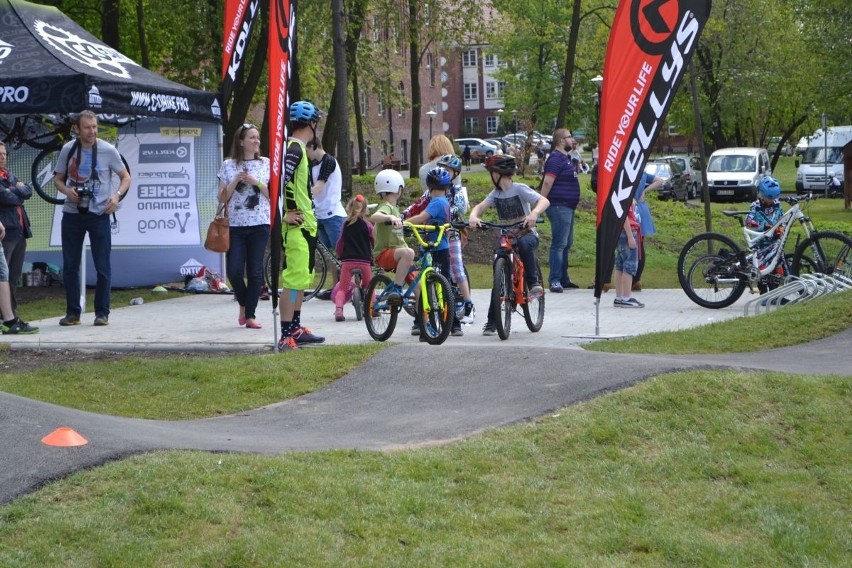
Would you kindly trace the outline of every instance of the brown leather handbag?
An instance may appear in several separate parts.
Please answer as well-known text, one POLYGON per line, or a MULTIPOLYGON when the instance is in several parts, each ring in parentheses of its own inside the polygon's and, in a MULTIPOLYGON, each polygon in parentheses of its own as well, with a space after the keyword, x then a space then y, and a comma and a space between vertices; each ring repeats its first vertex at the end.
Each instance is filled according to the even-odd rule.
POLYGON ((219 204, 215 217, 208 227, 207 234, 204 245, 204 248, 213 252, 222 253, 228 252, 230 244, 230 229, 227 203, 219 204))

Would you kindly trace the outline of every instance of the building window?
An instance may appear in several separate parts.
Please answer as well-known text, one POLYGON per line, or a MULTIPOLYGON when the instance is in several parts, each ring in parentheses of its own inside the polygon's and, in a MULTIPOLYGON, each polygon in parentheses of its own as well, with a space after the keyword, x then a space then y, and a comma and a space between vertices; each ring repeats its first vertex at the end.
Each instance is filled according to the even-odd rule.
POLYGON ((468 101, 471 100, 475 101, 478 100, 478 87, 477 83, 464 83, 464 100, 468 101))
POLYGON ((362 88, 360 91, 360 112, 362 117, 367 116, 369 107, 368 106, 368 101, 367 94, 362 88))
POLYGON ((379 96, 377 100, 377 116, 381 117, 384 116, 385 107, 384 103, 383 98, 382 96, 379 96))
POLYGON ((486 119, 486 133, 491 134, 495 134, 498 132, 499 122, 499 117, 495 116, 488 116, 486 119))
POLYGON ((479 121, 478 117, 466 117, 464 120, 465 133, 469 135, 478 134, 479 132, 479 121))
POLYGON ((373 42, 379 42, 381 38, 381 32, 380 21, 378 16, 373 16, 372 26, 373 42))
POLYGON ((498 94, 498 83, 493 81, 486 81, 485 84, 485 98, 491 100, 500 98, 498 94))
POLYGON ((430 73, 428 78, 430 87, 435 87, 435 73, 434 58, 432 53, 426 53, 426 67, 430 73))
POLYGON ((505 81, 498 81, 497 84, 497 91, 496 98, 498 99, 502 99, 504 98, 504 94, 506 83, 505 81))
MULTIPOLYGON (((398 88, 399 93, 400 101, 405 101, 405 91, 404 84, 400 81, 398 88)), ((398 117, 403 118, 405 115, 405 110, 402 102, 400 102, 398 113, 398 117)))
POLYGON ((470 49, 462 52, 462 61, 464 67, 477 67, 477 53, 476 49, 470 49))
POLYGON ((484 56, 484 66, 487 67, 496 67, 497 63, 497 59, 495 55, 493 54, 487 54, 485 55, 484 56))

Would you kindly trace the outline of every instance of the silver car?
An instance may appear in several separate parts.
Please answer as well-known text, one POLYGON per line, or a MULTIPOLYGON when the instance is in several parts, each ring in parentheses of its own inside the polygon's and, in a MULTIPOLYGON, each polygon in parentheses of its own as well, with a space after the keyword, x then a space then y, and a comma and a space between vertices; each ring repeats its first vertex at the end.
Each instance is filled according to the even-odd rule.
POLYGON ((471 156, 474 157, 477 155, 490 156, 497 152, 497 147, 479 138, 457 138, 455 141, 459 148, 460 153, 463 153, 466 146, 470 148, 471 156))
POLYGON ((694 156, 692 157, 685 155, 672 155, 661 158, 661 159, 674 161, 680 166, 686 179, 687 195, 689 199, 698 198, 701 194, 702 181, 700 163, 700 159, 694 156))

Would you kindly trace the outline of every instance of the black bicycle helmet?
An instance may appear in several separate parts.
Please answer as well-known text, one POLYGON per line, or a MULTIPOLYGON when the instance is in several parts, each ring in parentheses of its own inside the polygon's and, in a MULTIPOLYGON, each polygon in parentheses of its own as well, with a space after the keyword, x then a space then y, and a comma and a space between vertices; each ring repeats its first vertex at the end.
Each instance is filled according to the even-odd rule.
POLYGON ((515 173, 516 165, 515 158, 511 156, 503 154, 493 154, 486 159, 485 165, 486 171, 498 173, 502 175, 512 175, 515 173))
POLYGON ((446 188, 450 186, 452 182, 452 178, 449 172, 441 167, 435 167, 428 172, 426 178, 426 184, 429 189, 446 188))

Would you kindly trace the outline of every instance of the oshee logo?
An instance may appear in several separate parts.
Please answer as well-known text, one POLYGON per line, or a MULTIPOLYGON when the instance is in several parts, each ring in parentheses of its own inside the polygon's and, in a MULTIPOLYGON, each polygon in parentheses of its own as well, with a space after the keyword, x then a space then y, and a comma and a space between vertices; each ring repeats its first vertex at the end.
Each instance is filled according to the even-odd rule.
POLYGON ((139 163, 190 163, 190 144, 182 143, 163 143, 161 144, 141 144, 139 151, 139 163))
POLYGON ((190 195, 190 186, 187 184, 140 184, 138 187, 138 199, 142 200, 151 199, 188 199, 190 195))
POLYGON ((190 105, 187 98, 173 95, 131 91, 131 106, 141 107, 151 112, 164 113, 170 112, 177 113, 190 111, 190 105))

